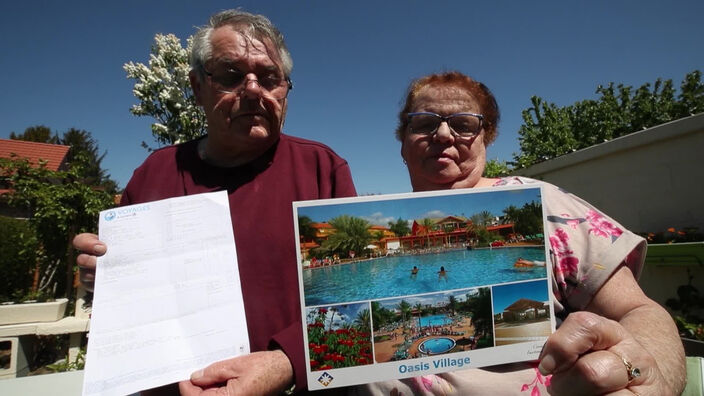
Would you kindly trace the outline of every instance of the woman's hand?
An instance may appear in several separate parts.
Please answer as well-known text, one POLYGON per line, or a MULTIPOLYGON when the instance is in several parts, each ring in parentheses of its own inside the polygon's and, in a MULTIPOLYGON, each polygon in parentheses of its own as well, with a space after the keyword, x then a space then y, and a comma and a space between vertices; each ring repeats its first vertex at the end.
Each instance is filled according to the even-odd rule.
POLYGON ((630 333, 617 322, 590 312, 583 311, 570 314, 557 331, 550 336, 541 354, 539 369, 543 375, 553 374, 549 390, 556 394, 574 395, 609 394, 665 395, 673 393, 665 387, 666 383, 654 358, 630 333))
POLYGON ((97 235, 89 233, 77 234, 73 241, 73 247, 80 252, 76 259, 80 274, 80 280, 83 286, 89 291, 93 291, 94 286, 97 257, 105 254, 107 250, 107 246, 99 240, 97 235))
POLYGON ((549 337, 541 354, 539 369, 542 374, 553 374, 549 389, 552 393, 575 395, 579 394, 658 395, 679 395, 684 387, 686 373, 685 369, 683 348, 673 321, 667 312, 656 303, 645 296, 627 267, 621 266, 609 279, 594 297, 585 311, 571 313, 556 332, 549 337))

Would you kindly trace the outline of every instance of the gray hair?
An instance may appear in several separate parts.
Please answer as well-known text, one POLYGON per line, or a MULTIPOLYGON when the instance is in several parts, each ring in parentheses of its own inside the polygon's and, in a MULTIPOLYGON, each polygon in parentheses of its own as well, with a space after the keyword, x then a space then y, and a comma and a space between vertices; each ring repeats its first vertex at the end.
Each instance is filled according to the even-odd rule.
POLYGON ((266 16, 253 14, 239 10, 225 10, 211 16, 207 25, 199 28, 193 38, 193 44, 189 59, 192 70, 196 72, 201 80, 205 75, 205 63, 211 58, 212 50, 210 39, 212 32, 216 29, 223 26, 230 26, 243 34, 248 38, 255 38, 259 40, 267 39, 271 41, 278 53, 282 66, 284 77, 290 77, 293 65, 293 61, 284 41, 283 35, 271 22, 266 16))

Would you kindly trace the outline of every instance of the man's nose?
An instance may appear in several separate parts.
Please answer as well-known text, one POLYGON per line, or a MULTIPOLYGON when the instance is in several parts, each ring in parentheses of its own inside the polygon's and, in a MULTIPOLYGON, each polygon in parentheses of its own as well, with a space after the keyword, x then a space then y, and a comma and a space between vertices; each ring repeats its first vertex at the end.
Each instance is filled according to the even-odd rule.
POLYGON ((433 136, 433 139, 438 142, 442 142, 445 143, 449 142, 450 143, 454 142, 454 135, 451 130, 447 122, 443 120, 438 127, 438 128, 433 136))
POLYGON ((242 96, 253 99, 260 97, 262 93, 262 89, 259 82, 256 78, 252 78, 248 75, 243 83, 242 90, 242 96))

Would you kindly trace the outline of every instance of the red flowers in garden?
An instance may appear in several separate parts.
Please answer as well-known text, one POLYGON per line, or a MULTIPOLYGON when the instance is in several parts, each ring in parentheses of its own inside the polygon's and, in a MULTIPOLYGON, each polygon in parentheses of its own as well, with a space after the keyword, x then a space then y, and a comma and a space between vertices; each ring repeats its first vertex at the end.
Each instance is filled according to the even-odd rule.
POLYGON ((357 323, 346 324, 344 328, 333 329, 329 328, 333 322, 328 316, 328 309, 319 308, 308 313, 307 328, 309 344, 308 343, 311 370, 316 371, 371 364, 373 360, 371 352, 371 335, 366 325, 357 323))

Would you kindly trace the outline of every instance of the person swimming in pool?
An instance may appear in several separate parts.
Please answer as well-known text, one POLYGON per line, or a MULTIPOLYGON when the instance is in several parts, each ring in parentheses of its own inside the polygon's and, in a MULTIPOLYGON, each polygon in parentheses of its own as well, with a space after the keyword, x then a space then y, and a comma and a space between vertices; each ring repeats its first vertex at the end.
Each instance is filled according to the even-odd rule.
POLYGON ((414 266, 412 270, 411 271, 411 275, 417 275, 419 271, 420 270, 416 267, 418 266, 414 266))
POLYGON ((447 275, 444 266, 441 266, 440 269, 440 271, 438 271, 439 279, 446 278, 447 275))

